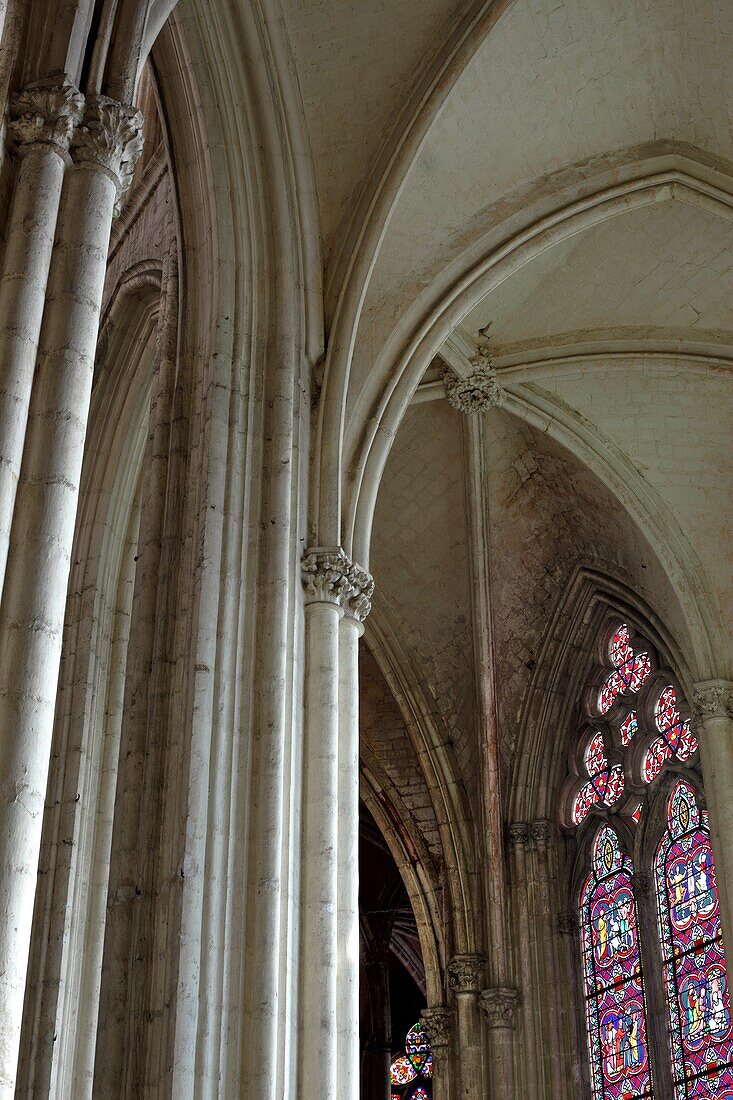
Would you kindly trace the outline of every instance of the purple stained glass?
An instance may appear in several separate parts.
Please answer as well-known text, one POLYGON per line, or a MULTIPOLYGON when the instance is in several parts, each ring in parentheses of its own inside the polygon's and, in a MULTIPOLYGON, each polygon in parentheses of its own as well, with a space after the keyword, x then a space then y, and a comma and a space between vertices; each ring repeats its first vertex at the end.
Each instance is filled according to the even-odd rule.
POLYGON ((647 679, 651 671, 651 659, 648 653, 634 654, 630 641, 630 632, 627 624, 621 624, 613 635, 609 647, 609 655, 613 670, 600 689, 598 697, 598 709, 601 714, 607 713, 617 700, 618 696, 625 692, 636 693, 647 679))
POLYGON ((667 830, 658 849, 655 862, 655 878, 675 1100, 701 1100, 733 1096, 733 1030, 724 951, 721 935, 718 896, 713 859, 705 815, 700 813, 693 789, 681 780, 674 788, 668 803, 667 830))
POLYGON ((429 1094, 423 1086, 418 1086, 410 1095, 409 1100, 430 1100, 429 1094))
POLYGON ((581 892, 580 908, 586 1012, 593 1100, 641 1100, 652 1096, 652 1084, 648 1053, 644 988, 637 934, 636 908, 632 887, 632 863, 621 851, 617 835, 610 826, 602 826, 593 844, 592 867, 581 892))

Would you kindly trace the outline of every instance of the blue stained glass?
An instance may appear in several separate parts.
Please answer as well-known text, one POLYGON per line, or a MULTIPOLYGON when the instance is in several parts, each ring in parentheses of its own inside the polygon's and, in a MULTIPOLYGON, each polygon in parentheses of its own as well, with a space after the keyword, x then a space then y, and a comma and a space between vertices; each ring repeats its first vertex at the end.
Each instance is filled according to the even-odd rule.
POLYGON ((655 879, 666 998, 668 1029, 672 1060, 674 1100, 708 1100, 733 1096, 733 1031, 724 950, 722 942, 715 870, 705 815, 700 813, 693 789, 681 780, 674 788, 668 803, 667 831, 658 848, 655 863, 655 879))
POLYGON ((644 986, 638 943, 636 909, 632 886, 632 863, 622 854, 616 832, 607 825, 598 831, 593 847, 591 871, 586 880, 580 898, 581 929, 586 1010, 593 1100, 640 1100, 653 1096, 648 1051, 644 986))

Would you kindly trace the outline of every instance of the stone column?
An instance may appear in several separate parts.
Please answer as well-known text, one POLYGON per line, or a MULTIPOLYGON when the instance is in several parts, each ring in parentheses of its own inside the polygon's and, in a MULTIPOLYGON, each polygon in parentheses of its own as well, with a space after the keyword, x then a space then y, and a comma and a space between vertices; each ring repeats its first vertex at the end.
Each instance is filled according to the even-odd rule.
POLYGON ((520 998, 519 992, 515 989, 507 987, 498 987, 485 990, 481 993, 480 1001, 490 1033, 492 1053, 495 1066, 491 1096, 497 1100, 515 1100, 515 1091, 513 1061, 513 1033, 516 1012, 520 998))
POLYGON ((369 609, 370 577, 355 566, 341 548, 313 548, 304 555, 302 570, 306 591, 305 624, 305 704, 301 862, 301 896, 299 1014, 299 1079, 301 1100, 320 1100, 331 1091, 340 1053, 347 1057, 345 1077, 358 1083, 358 800, 358 752, 354 753, 354 739, 358 737, 356 654, 358 627, 353 623, 342 624, 344 609, 359 623, 369 609), (339 775, 339 752, 345 754, 343 775, 339 775), (340 654, 344 655, 344 676, 340 679, 340 654))
POLYGON ((472 1100, 475 1096, 483 1096, 482 1065, 483 1057, 482 1030, 479 995, 485 981, 486 969, 486 959, 480 955, 463 954, 454 957, 448 965, 448 983, 456 998, 457 1012, 457 1056, 459 1085, 458 1094, 462 1100, 472 1100))
POLYGON ((348 572, 349 590, 344 597, 344 613, 340 624, 339 649, 338 823, 337 1004, 338 1023, 337 1096, 358 1096, 360 1075, 359 1070, 360 1041, 359 1030, 359 718, 358 643, 364 629, 363 622, 370 610, 374 584, 372 577, 354 565, 348 572))
POLYGON ((549 1078, 552 1095, 560 1100, 563 1094, 564 1082, 561 1060, 562 1046, 558 999, 559 981, 553 920, 551 911, 552 877, 549 857, 553 831, 551 823, 547 820, 536 820, 530 824, 530 845, 535 866, 532 926, 534 930, 535 952, 537 963, 537 979, 534 984, 544 1009, 538 1016, 538 1030, 542 1035, 537 1037, 538 1048, 536 1061, 538 1066, 549 1063, 549 1078))
POLYGON ((19 161, 11 205, 8 213, 0 288, 0 594, 3 587, 14 504, 20 470, 32 383, 59 203, 73 129, 81 117, 83 98, 68 77, 59 83, 42 82, 31 85, 12 99, 9 129, 15 145, 19 161))
POLYGON ((135 109, 100 96, 91 98, 71 143, 73 163, 65 178, 52 257, 20 479, 0 613, 0 842, 2 857, 0 879, 0 1098, 13 1096, 58 675, 64 610, 110 229, 115 205, 129 179, 141 146, 141 117, 135 109))
POLYGON ((696 735, 699 743, 705 789, 710 815, 710 826, 718 883, 723 931, 729 954, 733 954, 733 829, 733 681, 715 680, 697 683, 694 687, 693 700, 696 735))
MULTIPOLYGON (((527 855, 529 843, 529 824, 521 822, 515 822, 509 825, 507 834, 508 840, 513 898, 513 925, 517 930, 515 945, 515 970, 531 982, 530 962, 531 954, 529 895, 527 876, 527 855)), ((537 1047, 534 1029, 534 1016, 531 1004, 526 1004, 522 1014, 521 1029, 521 1041, 524 1054, 517 1071, 517 1085, 528 1091, 534 1086, 537 1047)), ((493 1059, 496 1063, 499 1048, 505 1037, 497 1030, 492 1033, 492 1041, 497 1047, 497 1052, 493 1059)))
POLYGON ((451 1085, 455 1075, 455 1067, 452 1055, 452 1013, 446 1005, 431 1006, 421 1012, 421 1018, 431 1047, 433 1059, 433 1100, 452 1100, 453 1095, 451 1085))

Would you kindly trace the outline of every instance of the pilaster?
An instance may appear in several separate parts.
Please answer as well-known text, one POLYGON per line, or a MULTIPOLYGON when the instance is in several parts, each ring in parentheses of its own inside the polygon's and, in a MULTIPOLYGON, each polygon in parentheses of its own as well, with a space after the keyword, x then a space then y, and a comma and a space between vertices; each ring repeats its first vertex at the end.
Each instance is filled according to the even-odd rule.
POLYGON ((429 1006, 421 1012, 421 1019, 431 1046, 433 1058, 433 1090, 434 1100, 452 1100, 452 1082, 456 1075, 453 1059, 453 1014, 446 1005, 429 1006))

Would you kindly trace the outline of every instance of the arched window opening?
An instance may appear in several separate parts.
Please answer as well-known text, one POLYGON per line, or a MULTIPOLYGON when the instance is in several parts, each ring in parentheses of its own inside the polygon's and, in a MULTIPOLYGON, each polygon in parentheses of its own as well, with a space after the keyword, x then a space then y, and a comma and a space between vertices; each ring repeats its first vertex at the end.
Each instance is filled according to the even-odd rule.
POLYGON ((589 1056, 594 1100, 628 1100, 653 1096, 649 1064, 644 987, 638 939, 636 911, 632 883, 633 864, 621 851, 617 832, 604 825, 597 834, 592 851, 592 867, 580 894, 581 931, 589 1056))
POLYGON ((609 624, 599 646, 600 663, 584 694, 582 719, 571 749, 561 804, 561 821, 570 833, 584 824, 575 899, 579 913, 580 949, 592 1100, 624 1100, 663 1094, 673 1100, 733 1100, 733 1028, 715 872, 706 815, 695 792, 699 779, 698 747, 684 696, 671 670, 661 667, 654 647, 622 621, 609 624), (626 852, 622 836, 634 841, 636 864, 626 852), (635 890, 638 875, 646 886, 635 890))
POLYGON ((681 780, 674 788, 668 801, 667 828, 658 849, 655 862, 655 878, 664 983, 672 1060, 675 1100, 733 1096, 733 1035, 714 866, 705 813, 700 814, 693 788, 681 780))
POLYGON ((431 1100, 432 1055, 426 1032, 419 1021, 408 1031, 405 1042, 405 1052, 394 1059, 390 1066, 391 1100, 431 1100))

